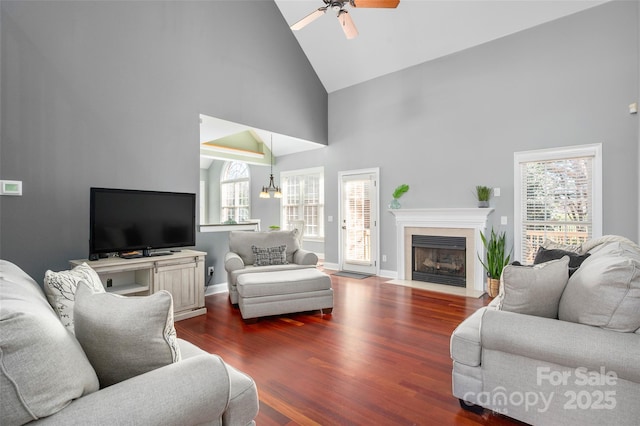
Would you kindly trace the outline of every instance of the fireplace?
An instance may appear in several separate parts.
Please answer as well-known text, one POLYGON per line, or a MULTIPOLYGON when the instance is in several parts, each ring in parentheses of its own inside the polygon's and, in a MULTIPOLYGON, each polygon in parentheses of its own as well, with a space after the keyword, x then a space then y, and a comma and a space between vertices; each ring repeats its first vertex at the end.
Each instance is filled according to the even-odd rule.
MULTIPOLYGON (((485 273, 479 258, 484 256, 484 247, 479 236, 479 231, 486 232, 488 217, 494 209, 488 208, 444 208, 442 209, 404 209, 388 210, 395 216, 397 236, 397 278, 392 283, 414 286, 431 290, 474 297, 479 297, 484 293, 485 281, 485 273), (437 247, 428 247, 426 252, 421 249, 425 247, 414 247, 414 237, 424 237, 437 247), (450 245, 450 247, 438 247, 443 245, 450 245)), ((423 238, 417 238, 421 243, 423 238)))
POLYGON ((424 235, 412 235, 412 254, 411 259, 412 263, 411 267, 413 280, 461 287, 466 287, 466 237, 459 237, 424 235))

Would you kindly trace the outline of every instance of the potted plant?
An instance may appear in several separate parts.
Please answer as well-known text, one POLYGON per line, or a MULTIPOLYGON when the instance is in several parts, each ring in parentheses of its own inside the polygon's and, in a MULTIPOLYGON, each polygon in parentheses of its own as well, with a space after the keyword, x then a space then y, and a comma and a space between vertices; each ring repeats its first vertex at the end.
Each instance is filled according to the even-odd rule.
POLYGON ((269 228, 270 231, 279 231, 281 229, 279 225, 270 225, 269 228))
POLYGON ((405 194, 409 189, 409 185, 405 184, 401 184, 396 188, 392 194, 393 199, 389 206, 389 208, 394 209, 399 209, 401 206, 398 200, 401 196, 405 194))
POLYGON ((477 187, 476 185, 476 194, 478 202, 478 207, 485 208, 489 207, 489 200, 491 196, 492 192, 492 190, 490 187, 478 185, 477 187))
POLYGON ((504 232, 498 234, 492 229, 488 240, 485 235, 480 230, 480 236, 486 252, 486 264, 478 253, 478 256, 487 274, 488 280, 487 289, 490 297, 494 297, 498 295, 501 275, 504 268, 510 261, 510 252, 508 255, 505 250, 506 244, 506 236, 504 232))

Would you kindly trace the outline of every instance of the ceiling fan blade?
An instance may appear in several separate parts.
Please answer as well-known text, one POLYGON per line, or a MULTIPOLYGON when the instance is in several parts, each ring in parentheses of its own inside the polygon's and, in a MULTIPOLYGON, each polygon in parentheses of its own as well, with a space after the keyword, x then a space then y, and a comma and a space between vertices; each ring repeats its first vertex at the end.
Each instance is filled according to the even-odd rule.
POLYGON ((306 16, 294 24, 289 27, 293 30, 299 30, 301 29, 326 13, 327 7, 322 7, 306 16))
POLYGON ((398 5, 400 0, 350 0, 350 4, 354 7, 361 8, 396 8, 398 5))
POLYGON ((338 19, 347 39, 352 39, 358 36, 358 31, 354 23, 349 14, 346 10, 341 10, 338 14, 338 19))

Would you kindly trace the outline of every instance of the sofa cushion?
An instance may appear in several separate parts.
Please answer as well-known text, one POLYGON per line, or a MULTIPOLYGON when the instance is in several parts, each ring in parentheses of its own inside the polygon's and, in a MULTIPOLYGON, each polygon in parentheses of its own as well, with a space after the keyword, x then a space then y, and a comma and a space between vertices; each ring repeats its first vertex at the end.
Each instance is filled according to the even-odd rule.
POLYGON ((75 311, 76 335, 97 373, 102 388, 180 360, 180 353, 173 321, 173 301, 170 293, 162 290, 149 296, 127 297, 109 293, 94 293, 89 286, 81 281, 76 294, 75 311))
POLYGON ((619 243, 615 243, 606 248, 601 247, 598 252, 589 257, 569 280, 560 302, 559 311, 559 319, 589 325, 622 332, 633 332, 640 327, 640 260, 634 255, 628 253, 619 243))
POLYGON ((550 318, 558 318, 558 306, 568 280, 568 272, 569 256, 536 265, 532 267, 508 265, 502 271, 499 299, 499 309, 524 314, 550 318))
POLYGON ((257 247, 272 247, 286 245, 286 261, 289 263, 293 262, 293 254, 300 248, 297 236, 299 232, 295 229, 290 231, 272 231, 264 232, 242 231, 231 231, 229 234, 229 250, 238 254, 241 258, 245 265, 253 265, 255 262, 255 257, 251 248, 254 244, 257 247))
POLYGON ((96 374, 77 340, 62 324, 48 302, 38 284, 22 270, 10 262, 0 260, 0 411, 2 415, 1 424, 21 424, 37 419, 49 416, 61 410, 74 400, 99 389, 96 374))
POLYGON ((247 298, 289 294, 297 294, 331 289, 331 278, 326 274, 314 268, 306 268, 283 271, 267 272, 248 274, 243 274, 238 277, 237 284, 238 292, 242 297, 247 298))
POLYGON ((569 276, 571 276, 580 266, 585 259, 590 256, 590 253, 580 254, 574 252, 561 249, 548 249, 541 246, 537 252, 534 260, 534 264, 539 264, 553 260, 560 259, 565 256, 569 256, 569 276))
POLYGON ((74 325, 73 308, 76 290, 79 281, 83 280, 91 286, 94 291, 99 292, 104 292, 104 288, 98 275, 87 263, 83 263, 70 270, 55 272, 47 269, 44 280, 44 290, 49 302, 56 312, 60 320, 69 331, 74 332, 74 325))
POLYGON ((286 255, 286 245, 282 245, 278 246, 265 248, 257 247, 254 244, 251 248, 255 258, 254 266, 280 265, 287 264, 286 255))

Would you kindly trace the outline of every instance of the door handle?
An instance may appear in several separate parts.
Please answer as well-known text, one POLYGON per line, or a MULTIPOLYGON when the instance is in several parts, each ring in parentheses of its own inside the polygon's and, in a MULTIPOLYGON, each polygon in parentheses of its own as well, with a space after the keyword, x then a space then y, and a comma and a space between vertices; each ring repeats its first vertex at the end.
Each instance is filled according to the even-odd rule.
POLYGON ((346 226, 341 226, 343 227, 341 228, 346 230, 347 229, 346 226))

